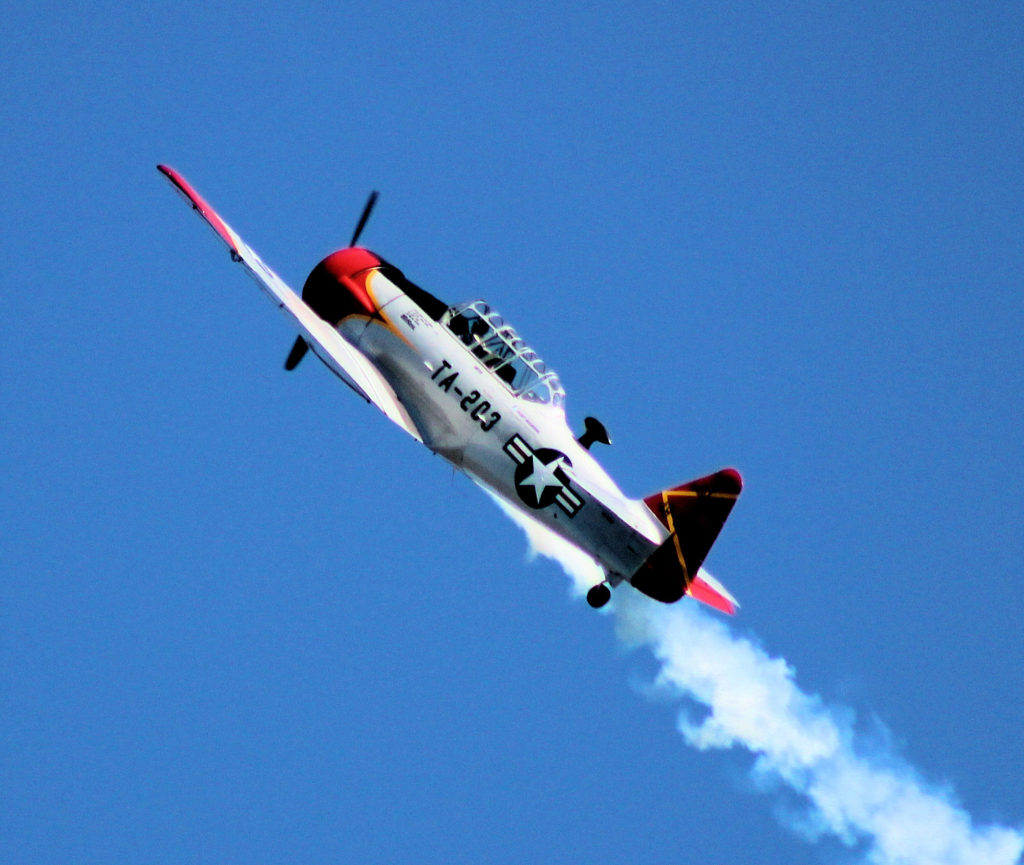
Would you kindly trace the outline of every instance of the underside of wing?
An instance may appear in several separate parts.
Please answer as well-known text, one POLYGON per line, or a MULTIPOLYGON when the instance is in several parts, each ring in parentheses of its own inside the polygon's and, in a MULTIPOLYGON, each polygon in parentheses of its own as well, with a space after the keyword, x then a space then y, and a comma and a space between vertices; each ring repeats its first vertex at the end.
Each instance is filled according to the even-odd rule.
POLYGON ((373 365, 329 324, 321 318, 259 257, 178 172, 166 165, 159 165, 158 169, 164 174, 176 189, 204 219, 228 247, 233 261, 241 263, 269 298, 290 317, 304 339, 323 362, 340 378, 364 398, 375 405, 394 422, 419 441, 423 440, 410 416, 387 381, 373 365))

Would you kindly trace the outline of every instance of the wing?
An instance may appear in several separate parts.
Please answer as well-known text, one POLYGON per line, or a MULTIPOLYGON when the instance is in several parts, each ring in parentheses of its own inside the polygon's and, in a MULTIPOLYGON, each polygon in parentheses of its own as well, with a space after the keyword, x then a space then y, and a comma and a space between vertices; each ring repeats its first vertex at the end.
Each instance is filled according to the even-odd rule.
POLYGON ((378 407, 385 415, 419 441, 423 441, 414 423, 388 382, 368 360, 332 327, 315 313, 235 232, 177 171, 165 165, 157 167, 228 246, 233 261, 240 262, 274 304, 288 315, 312 349, 333 372, 361 396, 378 407))

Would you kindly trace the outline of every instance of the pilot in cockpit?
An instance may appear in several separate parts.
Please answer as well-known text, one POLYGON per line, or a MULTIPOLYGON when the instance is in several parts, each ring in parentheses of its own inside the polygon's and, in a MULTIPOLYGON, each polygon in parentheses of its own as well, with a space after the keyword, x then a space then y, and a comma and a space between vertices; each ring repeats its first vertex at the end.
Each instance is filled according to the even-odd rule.
POLYGON ((483 318, 476 315, 472 315, 465 313, 458 313, 449 321, 449 327, 461 340, 465 345, 470 346, 475 342, 483 338, 491 328, 483 318))

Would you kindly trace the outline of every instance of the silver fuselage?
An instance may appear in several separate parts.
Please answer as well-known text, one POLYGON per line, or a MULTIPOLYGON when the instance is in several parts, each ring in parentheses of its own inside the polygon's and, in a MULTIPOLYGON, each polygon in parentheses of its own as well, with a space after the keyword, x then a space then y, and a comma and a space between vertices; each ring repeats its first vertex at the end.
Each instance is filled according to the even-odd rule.
POLYGON ((441 322, 434 320, 384 274, 376 270, 367 283, 380 317, 349 316, 340 323, 338 332, 376 367, 394 390, 426 446, 515 507, 528 510, 533 517, 595 558, 605 568, 612 583, 630 577, 669 533, 642 501, 626 497, 589 451, 581 446, 569 429, 562 406, 532 403, 515 394, 441 322))

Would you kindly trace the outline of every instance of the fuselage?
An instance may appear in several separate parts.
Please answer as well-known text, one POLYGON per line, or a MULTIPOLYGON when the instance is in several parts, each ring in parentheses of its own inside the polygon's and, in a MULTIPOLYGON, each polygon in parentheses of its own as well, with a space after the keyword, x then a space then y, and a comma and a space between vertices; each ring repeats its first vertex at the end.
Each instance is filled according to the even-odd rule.
POLYGON ((393 422, 491 492, 591 555, 604 568, 606 579, 588 590, 587 603, 598 608, 611 600, 610 588, 624 580, 653 599, 670 604, 688 594, 728 614, 735 612, 736 600, 701 567, 743 487, 738 471, 728 468, 637 500, 627 498, 588 451, 593 443, 610 443, 604 427, 591 416, 579 440, 569 431, 564 412, 564 392, 556 375, 497 312, 481 300, 451 307, 406 278, 399 270, 371 252, 355 245, 378 195, 371 193, 348 247, 324 258, 308 276, 300 298, 175 170, 163 164, 158 168, 228 247, 233 261, 238 262, 299 331, 284 366, 294 370, 310 348, 333 373, 393 422))
POLYGON ((481 302, 450 308, 404 278, 402 273, 365 249, 351 248, 332 254, 312 272, 302 298, 375 366, 394 390, 425 446, 516 507, 528 509, 536 519, 598 560, 614 584, 632 575, 670 533, 641 500, 629 499, 569 429, 564 412, 564 394, 554 375, 500 318, 481 302))

